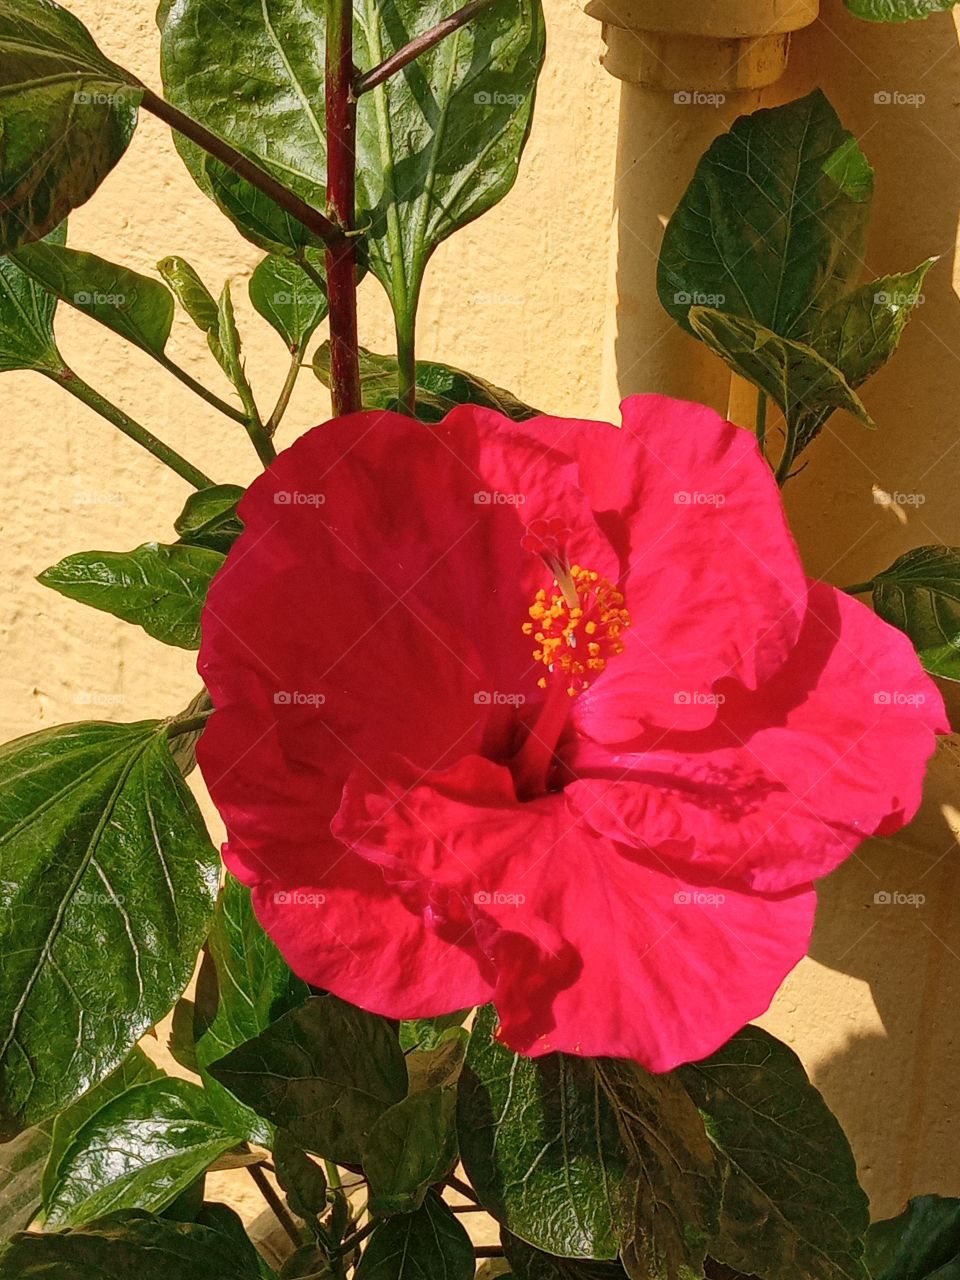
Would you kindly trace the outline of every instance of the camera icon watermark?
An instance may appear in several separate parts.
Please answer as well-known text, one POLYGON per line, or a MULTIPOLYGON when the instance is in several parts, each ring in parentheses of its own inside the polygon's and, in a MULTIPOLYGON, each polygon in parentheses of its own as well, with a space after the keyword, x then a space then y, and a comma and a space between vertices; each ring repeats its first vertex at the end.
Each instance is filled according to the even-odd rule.
POLYGON ((492 892, 484 891, 477 891, 473 897, 474 903, 479 906, 522 906, 526 901, 525 895, 518 893, 509 893, 497 891, 492 892))
POLYGON ((899 707, 918 707, 924 705, 926 701, 926 694, 918 692, 908 692, 896 691, 879 691, 875 692, 873 701, 876 706, 899 707))
POLYGON ((874 104, 880 106, 907 106, 915 109, 924 105, 926 101, 926 95, 922 93, 908 93, 897 90, 881 90, 874 93, 873 100, 874 104))
POLYGON ((518 94, 510 94, 499 91, 478 91, 474 96, 474 103, 479 106, 508 106, 515 107, 521 105, 525 100, 525 96, 518 94))
POLYGON ((926 902, 925 895, 917 893, 910 894, 898 891, 876 891, 873 897, 874 905, 908 906, 918 908, 926 902))
POLYGON ((678 306, 698 306, 718 308, 724 306, 726 302, 726 295, 721 293, 709 293, 697 291, 693 292, 685 291, 679 291, 674 294, 674 303, 678 306))
POLYGON ((696 90, 680 90, 674 93, 673 101, 677 106, 706 106, 718 108, 724 105, 726 101, 726 95, 719 92, 707 92, 696 90))
POLYGON ((701 691, 690 691, 682 690, 675 692, 673 700, 675 705, 682 706, 710 706, 721 707, 726 701, 726 694, 701 691))
POLYGON ((519 493, 508 493, 497 491, 476 491, 473 496, 474 505, 485 506, 512 506, 516 507, 526 505, 526 495, 519 493))
POLYGON ((279 690, 274 692, 273 701, 275 706, 305 706, 317 708, 323 706, 326 701, 326 697, 323 693, 313 692, 279 690))
POLYGON ((275 505, 318 507, 323 506, 326 501, 326 494, 319 492, 289 491, 276 491, 273 499, 275 505))
POLYGON ((490 691, 482 690, 475 692, 473 699, 475 705, 482 706, 505 706, 518 707, 524 705, 526 701, 525 695, 517 693, 507 693, 499 691, 490 691))
POLYGON ((308 906, 316 908, 322 906, 326 903, 326 895, 318 892, 308 892, 300 890, 279 890, 274 893, 273 898, 274 904, 280 906, 293 906, 297 907, 308 906))
POLYGON ((692 889, 678 890, 673 896, 673 900, 676 905, 720 908, 725 903, 726 897, 723 893, 715 892, 708 892, 692 889))
POLYGON ((127 301, 126 295, 118 293, 79 291, 73 294, 73 304, 78 307, 93 306, 110 306, 116 308, 123 308, 127 301))
POLYGON ((674 503, 679 506, 704 507, 721 507, 725 505, 726 497, 725 493, 693 491, 676 491, 674 495, 674 503))

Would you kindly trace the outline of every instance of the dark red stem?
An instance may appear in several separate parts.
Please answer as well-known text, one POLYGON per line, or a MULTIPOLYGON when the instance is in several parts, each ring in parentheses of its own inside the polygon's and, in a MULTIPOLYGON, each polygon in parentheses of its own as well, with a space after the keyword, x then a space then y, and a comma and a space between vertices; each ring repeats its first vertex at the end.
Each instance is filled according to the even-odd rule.
POLYGON ((492 5, 496 0, 473 0, 450 16, 415 38, 377 66, 361 76, 355 81, 354 92, 356 97, 375 88, 410 63, 471 20, 475 16, 492 5))
POLYGON ((356 197, 356 101, 353 94, 353 0, 327 0, 326 89, 327 192, 328 213, 345 237, 340 244, 328 245, 326 252, 327 284, 329 302, 331 379, 334 414, 353 413, 361 408, 358 347, 356 243, 354 238, 356 197))

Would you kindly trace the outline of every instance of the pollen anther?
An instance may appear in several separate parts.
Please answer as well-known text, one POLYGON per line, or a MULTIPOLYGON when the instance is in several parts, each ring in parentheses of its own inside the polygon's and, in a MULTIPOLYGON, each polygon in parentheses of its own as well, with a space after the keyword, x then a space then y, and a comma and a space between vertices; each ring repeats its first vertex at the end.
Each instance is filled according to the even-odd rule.
MULTIPOLYGON (((529 610, 531 621, 523 624, 523 634, 535 638, 534 660, 562 679, 569 697, 574 698, 588 687, 591 679, 604 670, 610 657, 624 652, 623 632, 631 626, 631 619, 620 590, 597 573, 574 564, 569 570, 569 581, 549 599, 545 590, 539 590, 529 610), (581 630, 590 640, 578 643, 578 634, 581 630), (572 603, 571 583, 575 590, 576 604, 572 603)), ((545 675, 538 680, 538 687, 547 688, 550 680, 545 675)))

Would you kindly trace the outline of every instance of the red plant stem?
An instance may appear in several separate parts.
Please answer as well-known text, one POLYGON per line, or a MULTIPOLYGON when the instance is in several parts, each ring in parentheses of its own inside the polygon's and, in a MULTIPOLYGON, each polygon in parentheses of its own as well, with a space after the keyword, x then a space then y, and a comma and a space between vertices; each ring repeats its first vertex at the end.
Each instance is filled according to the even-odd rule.
POLYGON ((341 415, 361 409, 358 345, 356 244, 353 236, 356 200, 356 148, 355 141, 356 103, 353 93, 353 0, 327 0, 326 89, 327 195, 328 211, 341 232, 346 233, 342 243, 326 246, 326 260, 330 326, 331 384, 334 414, 341 415))
POLYGON ((354 91, 355 98, 375 88, 418 57, 432 48, 449 35, 463 26, 479 13, 491 6, 496 0, 473 0, 427 31, 416 37, 381 63, 356 79, 354 91))

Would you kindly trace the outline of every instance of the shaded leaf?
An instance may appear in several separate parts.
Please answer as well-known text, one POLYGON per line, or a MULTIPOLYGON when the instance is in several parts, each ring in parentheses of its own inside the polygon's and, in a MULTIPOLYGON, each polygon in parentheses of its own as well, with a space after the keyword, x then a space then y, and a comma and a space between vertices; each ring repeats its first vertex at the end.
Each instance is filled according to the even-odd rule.
MULTIPOLYGON (((249 295, 254 308, 278 332, 292 353, 301 350, 327 315, 328 307, 327 294, 297 262, 277 254, 270 254, 254 270, 249 283, 249 295)), ((322 255, 309 256, 315 274, 323 275, 322 255)))
POLYGON ((763 1276, 802 1275, 810 1280, 864 1280, 861 1239, 869 1222, 867 1198, 858 1183, 854 1159, 844 1133, 792 1050, 760 1028, 748 1026, 706 1061, 679 1068, 678 1075, 706 1120, 707 1132, 726 1166, 719 1237, 709 1246, 714 1257, 737 1270, 763 1276))
POLYGON ((876 575, 873 581, 873 604, 879 616, 907 634, 913 643, 925 668, 934 675, 960 681, 960 548, 943 546, 926 546, 913 549, 897 559, 888 569, 876 575))
POLYGON ((272 1024, 266 1030, 208 1067, 211 1074, 248 1106, 275 1125, 287 1127, 295 1140, 306 1150, 347 1165, 360 1163, 367 1138, 378 1117, 407 1094, 407 1073, 395 1031, 387 1020, 365 1012, 331 996, 313 997, 272 1024))
POLYGON ((224 1130, 202 1089, 186 1081, 165 1078, 130 1087, 100 1108, 75 1131, 69 1146, 63 1153, 46 1202, 47 1226, 79 1225, 117 1210, 138 1208, 154 1212, 165 1209, 194 1184, 215 1159, 239 1140, 224 1130))
POLYGON ((173 297, 164 284, 124 266, 114 264, 94 254, 45 242, 23 246, 14 256, 15 263, 38 283, 62 301, 86 314, 140 348, 156 356, 162 356, 171 330, 174 308, 173 297))
POLYGON ((237 504, 245 491, 240 485, 218 485, 194 493, 189 496, 182 511, 173 524, 181 541, 225 554, 242 531, 243 525, 237 514, 237 504))
POLYGON ((392 1217, 378 1226, 371 1235, 355 1272, 356 1280, 473 1280, 475 1266, 473 1246, 465 1229, 443 1200, 430 1191, 417 1212, 392 1217))
POLYGON ((104 57, 86 29, 73 15, 50 0, 6 0, 0 12, 0 168, 0 254, 47 235, 91 196, 122 155, 134 131, 142 88, 134 76, 104 57))
POLYGON ((561 1053, 533 1059, 516 1055, 492 1038, 498 1022, 492 1006, 478 1011, 459 1088, 457 1123, 461 1157, 471 1183, 485 1208, 508 1230, 548 1252, 577 1257, 614 1258, 619 1250, 613 1217, 628 1163, 612 1110, 607 1103, 591 1062, 561 1053))
POLYGON ((278 1184, 285 1191, 291 1210, 306 1221, 325 1212, 327 1202, 327 1184, 323 1169, 295 1142, 287 1129, 278 1128, 273 1143, 273 1156, 278 1184))
MULTIPOLYGON (((53 324, 57 300, 23 271, 11 257, 0 257, 0 372, 21 369, 59 369, 63 363, 55 342, 53 324)), ((44 243, 63 244, 66 238, 66 222, 53 231, 44 243)))
POLYGON ((911 1199, 906 1210, 897 1217, 873 1224, 867 1232, 865 1258, 871 1280, 960 1280, 960 1200, 929 1196, 911 1199))
POLYGON ((219 865, 194 799, 171 758, 164 723, 148 721, 130 725, 98 723, 68 725, 33 734, 0 748, 0 950, 6 959, 0 970, 0 1136, 7 1137, 57 1111, 103 1079, 124 1057, 144 1032, 167 1013, 188 982, 215 905, 219 865))
POLYGON ((501 1233, 502 1243, 515 1280, 626 1280, 627 1274, 619 1261, 599 1261, 558 1257, 545 1253, 505 1231, 501 1233))
POLYGON ((52 1275, 62 1280, 129 1280, 133 1275, 139 1280, 262 1280, 262 1274, 249 1241, 246 1248, 219 1225, 215 1227, 198 1223, 179 1223, 141 1212, 119 1212, 83 1226, 62 1232, 17 1235, 0 1254, 0 1280, 43 1280, 52 1275))
POLYGON ((364 1152, 363 1168, 369 1184, 371 1213, 406 1213, 419 1208, 429 1187, 443 1178, 456 1161, 457 1149, 455 1122, 456 1090, 436 1086, 410 1095, 383 1113, 372 1127, 364 1152))
POLYGON ((51 1147, 51 1124, 46 1123, 25 1130, 11 1141, 0 1146, 0 1244, 14 1233, 25 1229, 32 1221, 41 1207, 41 1178, 51 1147))
POLYGON ((427 1050, 411 1050, 406 1055, 406 1063, 410 1084, 409 1088, 411 1093, 436 1087, 447 1087, 456 1084, 462 1069, 469 1041, 469 1033, 462 1027, 454 1027, 447 1029, 434 1048, 427 1050))
POLYGON ((621 1259, 631 1280, 679 1280, 690 1272, 701 1275, 708 1244, 716 1230, 720 1193, 717 1165, 700 1116, 675 1075, 650 1075, 634 1062, 601 1059, 595 1066, 614 1111, 631 1167, 621 1185, 617 1222, 621 1235, 621 1259))
POLYGON ((131 552, 84 552, 68 556, 38 576, 38 581, 67 597, 142 627, 152 637, 164 643, 187 649, 198 649, 200 642, 200 616, 210 582, 223 563, 223 555, 206 547, 183 544, 166 545, 153 542, 145 544, 131 552))
POLYGON ((467 1009, 433 1018, 405 1020, 400 1023, 399 1036, 401 1046, 405 1051, 412 1050, 430 1051, 439 1048, 448 1030, 461 1027, 472 1010, 467 1009))

